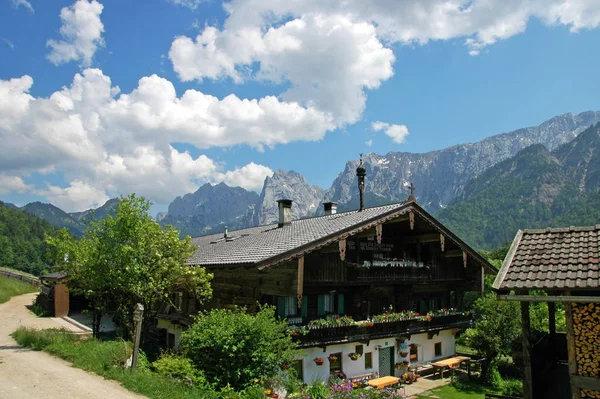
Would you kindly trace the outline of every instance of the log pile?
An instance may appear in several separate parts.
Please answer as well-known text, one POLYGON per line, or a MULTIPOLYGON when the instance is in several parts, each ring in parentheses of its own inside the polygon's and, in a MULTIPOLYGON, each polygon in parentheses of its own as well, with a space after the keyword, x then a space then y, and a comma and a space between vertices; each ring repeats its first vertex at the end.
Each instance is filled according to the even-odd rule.
MULTIPOLYGON (((572 304, 573 314, 573 324, 575 343, 575 349, 577 368, 577 374, 582 376, 595 377, 600 377, 600 304, 589 303, 589 304, 582 303, 576 304, 572 304)), ((581 398, 589 398, 600 399, 600 391, 596 391, 587 389, 583 389, 581 392, 581 398)))

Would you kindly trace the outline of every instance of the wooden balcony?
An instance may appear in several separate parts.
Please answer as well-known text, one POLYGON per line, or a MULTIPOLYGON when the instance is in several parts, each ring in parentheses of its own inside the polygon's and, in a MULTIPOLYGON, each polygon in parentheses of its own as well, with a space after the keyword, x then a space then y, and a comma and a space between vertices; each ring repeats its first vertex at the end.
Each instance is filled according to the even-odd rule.
POLYGON ((456 267, 443 267, 431 265, 415 266, 397 266, 390 264, 390 266, 364 267, 350 264, 350 266, 343 267, 340 265, 335 267, 330 265, 323 267, 310 268, 306 270, 304 278, 305 283, 316 285, 320 283, 342 282, 351 285, 360 285, 365 283, 380 282, 403 282, 418 281, 422 282, 435 281, 439 281, 460 280, 465 278, 464 271, 456 267))
POLYGON ((455 314, 446 316, 436 316, 429 320, 424 320, 419 318, 399 321, 383 322, 372 323, 364 322, 360 325, 356 324, 354 325, 334 327, 311 327, 306 335, 298 334, 296 338, 300 346, 305 347, 375 339, 428 332, 434 333, 438 331, 453 328, 465 328, 470 326, 472 321, 472 315, 455 314))

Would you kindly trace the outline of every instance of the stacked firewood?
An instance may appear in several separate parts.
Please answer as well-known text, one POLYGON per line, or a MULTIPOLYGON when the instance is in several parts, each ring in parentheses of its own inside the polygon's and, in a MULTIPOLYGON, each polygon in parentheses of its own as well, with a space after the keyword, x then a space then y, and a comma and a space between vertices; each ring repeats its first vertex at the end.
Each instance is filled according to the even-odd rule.
MULTIPOLYGON (((583 376, 596 377, 600 376, 600 304, 580 304, 573 304, 573 322, 577 368, 577 374, 583 376)), ((600 391, 596 391, 585 389, 581 391, 581 398, 591 398, 600 399, 600 391)))

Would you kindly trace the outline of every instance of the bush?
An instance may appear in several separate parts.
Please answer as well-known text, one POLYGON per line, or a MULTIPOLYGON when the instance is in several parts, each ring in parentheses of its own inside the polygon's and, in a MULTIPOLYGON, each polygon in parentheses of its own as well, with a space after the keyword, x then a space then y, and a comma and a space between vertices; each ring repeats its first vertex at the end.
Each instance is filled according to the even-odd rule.
POLYGON ((521 380, 515 379, 507 379, 506 381, 505 379, 502 389, 502 395, 522 397, 523 393, 523 383, 521 380))
POLYGON ((195 368, 189 359, 175 354, 165 353, 157 360, 152 364, 157 373, 164 376, 173 378, 180 381, 196 385, 204 386, 206 383, 203 373, 195 368))
POLYGON ((234 390, 240 390, 252 384, 254 379, 268 380, 280 372, 280 366, 292 363, 298 352, 288 330, 287 323, 277 320, 273 307, 262 306, 256 314, 249 314, 241 307, 233 310, 215 309, 209 313, 200 315, 192 326, 183 333, 181 343, 185 356, 191 360, 196 369, 203 371, 209 383, 225 387, 228 383, 234 390))
POLYGON ((486 383, 492 387, 496 389, 502 389, 504 382, 495 364, 491 364, 487 374, 486 383))

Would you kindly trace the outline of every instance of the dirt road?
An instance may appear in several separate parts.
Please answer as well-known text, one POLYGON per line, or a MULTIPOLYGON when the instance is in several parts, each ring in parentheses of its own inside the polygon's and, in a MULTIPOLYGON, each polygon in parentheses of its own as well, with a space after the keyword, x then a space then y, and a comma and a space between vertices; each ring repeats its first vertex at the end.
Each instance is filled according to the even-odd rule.
POLYGON ((0 399, 28 399, 33 398, 54 399, 89 398, 94 399, 107 398, 144 398, 128 391, 117 383, 72 367, 66 362, 42 352, 31 351, 17 346, 16 342, 9 335, 20 326, 24 326, 43 329, 48 328, 60 328, 64 326, 61 321, 48 318, 38 318, 27 310, 26 306, 31 304, 36 294, 28 294, 15 297, 0 306, 0 399))

